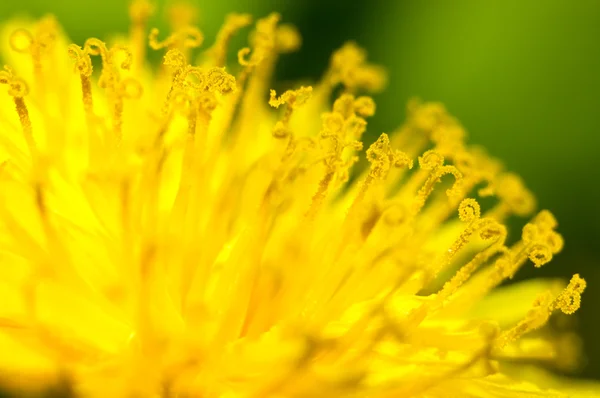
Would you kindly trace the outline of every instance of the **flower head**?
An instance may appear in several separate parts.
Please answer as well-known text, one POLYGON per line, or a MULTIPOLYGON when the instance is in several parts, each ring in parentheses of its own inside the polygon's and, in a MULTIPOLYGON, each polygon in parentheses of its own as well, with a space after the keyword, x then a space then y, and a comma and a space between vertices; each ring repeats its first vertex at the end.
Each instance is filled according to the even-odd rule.
POLYGON ((384 70, 367 62, 365 52, 352 42, 336 51, 322 80, 317 85, 269 92, 272 72, 279 56, 300 47, 300 34, 274 13, 256 22, 247 47, 238 51, 239 67, 226 65, 227 44, 236 32, 251 24, 250 15, 230 14, 215 42, 196 63, 191 54, 205 41, 189 8, 178 7, 171 13, 173 32, 166 36, 145 26, 153 8, 144 0, 135 0, 130 9, 132 24, 130 36, 109 44, 95 38, 71 45, 53 18, 16 27, 8 23, 3 54, 11 66, 0 72, 0 83, 8 90, 0 96, 0 365, 0 382, 16 389, 43 387, 63 379, 77 397, 478 397, 569 396, 558 391, 543 390, 519 377, 526 365, 543 363, 565 368, 571 365, 578 350, 570 332, 545 327, 556 312, 571 314, 578 309, 586 281, 575 274, 568 285, 555 281, 534 281, 508 287, 497 287, 529 263, 540 268, 563 247, 554 217, 547 211, 538 212, 523 228, 521 239, 511 239, 504 222, 509 216, 531 216, 536 202, 520 180, 479 149, 466 145, 464 128, 439 104, 410 102, 407 122, 394 135, 383 134, 362 153, 367 120, 375 114, 375 102, 365 94, 383 88, 384 70), (162 65, 154 71, 144 61, 147 46, 164 53, 162 65), (362 156, 370 163, 360 174, 351 171, 362 156), (475 197, 488 198, 483 207, 475 197))

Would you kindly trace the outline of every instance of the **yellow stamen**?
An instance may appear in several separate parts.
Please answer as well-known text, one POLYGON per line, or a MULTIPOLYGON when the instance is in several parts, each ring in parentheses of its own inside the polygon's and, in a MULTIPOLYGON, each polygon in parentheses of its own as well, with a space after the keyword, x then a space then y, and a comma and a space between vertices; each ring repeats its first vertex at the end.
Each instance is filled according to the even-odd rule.
POLYGON ((23 135, 29 149, 31 156, 35 159, 37 155, 37 147, 33 135, 32 124, 27 107, 25 103, 24 98, 29 92, 28 86, 22 79, 15 77, 11 69, 5 66, 5 70, 0 72, 0 84, 5 84, 9 86, 8 94, 13 97, 13 99, 22 129, 23 135))
POLYGON ((281 120, 277 122, 273 130, 273 136, 277 138, 285 138, 292 135, 288 125, 293 112, 296 108, 305 104, 310 98, 312 91, 312 87, 302 87, 297 90, 288 90, 278 98, 275 90, 270 90, 270 96, 269 105, 275 108, 279 108, 282 104, 287 104, 286 110, 281 120))
POLYGON ((576 341, 549 321, 557 310, 569 315, 579 308, 586 282, 576 274, 563 291, 560 281, 534 281, 498 287, 527 263, 544 267, 564 246, 553 215, 540 211, 523 229, 520 241, 511 244, 505 218, 530 214, 536 202, 522 182, 481 150, 467 145, 465 128, 440 104, 410 101, 407 121, 394 135, 382 134, 361 154, 368 118, 376 114, 375 100, 358 92, 380 90, 386 81, 382 69, 366 61, 366 52, 351 42, 336 51, 321 83, 268 94, 278 56, 298 49, 302 41, 294 26, 282 24, 276 12, 257 21, 246 48, 239 51, 241 67, 235 79, 226 67, 231 35, 251 22, 247 14, 231 14, 213 46, 196 65, 190 53, 204 40, 189 5, 171 6, 171 34, 161 41, 157 29, 149 33, 150 47, 165 50, 161 69, 146 67, 146 26, 153 7, 147 0, 132 0, 130 49, 91 38, 82 46, 67 46, 59 28, 51 24, 15 30, 9 41, 13 50, 33 56, 34 70, 31 96, 26 83, 7 68, 0 75, 10 94, 0 104, 15 109, 0 115, 0 182, 0 352, 0 383, 24 380, 50 385, 63 373, 72 392, 81 397, 186 396, 253 397, 546 396, 546 390, 521 382, 520 366, 541 362, 569 370, 578 363, 576 341), (17 115, 27 145, 13 133, 17 115), (92 71, 92 56, 103 62, 97 77, 92 71), (57 57, 72 58, 75 74, 57 57), (370 165, 352 168, 362 155, 370 165))
POLYGON ((133 50, 132 56, 134 65, 134 70, 139 72, 142 69, 143 63, 146 58, 147 34, 146 32, 148 19, 154 12, 154 6, 147 0, 133 0, 129 7, 129 15, 131 20, 130 35, 131 47, 133 50))
POLYGON ((249 25, 252 21, 252 17, 248 14, 238 14, 235 13, 227 15, 225 22, 219 31, 215 43, 207 52, 213 57, 215 66, 221 67, 225 65, 228 46, 231 39, 237 31, 249 25))

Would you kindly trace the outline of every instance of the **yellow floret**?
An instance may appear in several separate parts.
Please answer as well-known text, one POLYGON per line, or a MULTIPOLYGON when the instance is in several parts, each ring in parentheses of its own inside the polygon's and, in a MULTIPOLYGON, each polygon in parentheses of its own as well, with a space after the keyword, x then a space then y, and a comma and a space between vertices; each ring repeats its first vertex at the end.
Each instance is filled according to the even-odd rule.
POLYGON ((257 20, 246 47, 238 51, 238 65, 226 64, 230 37, 252 22, 247 14, 230 14, 212 46, 194 63, 193 51, 205 41, 190 6, 176 5, 170 13, 171 35, 146 27, 154 8, 147 0, 134 0, 130 9, 132 24, 129 39, 114 44, 95 38, 72 45, 51 17, 35 23, 7 24, 1 52, 9 64, 0 74, 0 160, 0 384, 20 392, 62 384, 79 397, 226 397, 230 398, 371 397, 566 397, 587 392, 531 368, 544 363, 570 370, 578 361, 578 342, 573 332, 551 329, 548 319, 577 311, 586 283, 577 273, 566 286, 560 281, 534 281, 500 287, 528 262, 543 267, 563 248, 552 214, 542 210, 524 226, 520 240, 511 240, 505 222, 511 216, 531 216, 536 202, 519 177, 504 171, 501 164, 465 142, 465 129, 439 104, 410 101, 407 122, 394 134, 383 133, 362 152, 369 119, 377 110, 370 93, 382 89, 387 78, 381 67, 367 63, 366 52, 351 42, 335 52, 322 80, 312 85, 269 91, 278 56, 299 49, 302 39, 293 26, 280 24, 279 13, 257 20), (145 61, 147 46, 164 53, 162 64, 154 68, 145 61), (355 166, 362 155, 369 162, 365 168, 355 166), (477 197, 489 197, 489 207, 477 197))

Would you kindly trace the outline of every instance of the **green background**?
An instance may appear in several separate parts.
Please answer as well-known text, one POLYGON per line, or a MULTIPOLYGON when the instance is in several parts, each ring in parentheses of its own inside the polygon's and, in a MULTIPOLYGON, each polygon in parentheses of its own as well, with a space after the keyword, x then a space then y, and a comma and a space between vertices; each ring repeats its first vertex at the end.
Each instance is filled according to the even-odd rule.
MULTIPOLYGON (((600 155, 600 0, 412 0, 347 1, 199 0, 201 25, 210 43, 227 12, 244 10, 260 17, 272 10, 282 12, 285 21, 295 23, 303 33, 304 42, 302 50, 285 58, 278 73, 280 79, 317 78, 323 71, 332 50, 350 38, 367 48, 372 61, 387 66, 391 82, 386 92, 376 97, 378 114, 368 124, 372 135, 393 130, 403 119, 406 101, 413 96, 442 102, 467 127, 471 143, 484 145, 490 153, 503 160, 508 168, 522 175, 539 200, 540 206, 552 210, 560 221, 559 229, 566 239, 565 249, 552 263, 540 270, 526 269, 518 275, 522 278, 541 275, 569 277, 577 271, 588 281, 578 326, 584 338, 589 363, 582 373, 584 377, 600 379, 600 323, 596 313, 600 298, 600 155)), ((19 14, 38 16, 51 12, 57 16, 75 42, 80 44, 89 36, 104 36, 113 31, 126 32, 128 27, 127 2, 116 0, 52 1, 26 0, 18 2, 0 2, 0 20, 19 14)), ((164 21, 156 18, 155 25, 164 27, 164 21)), ((158 1, 159 11, 165 3, 158 1)))

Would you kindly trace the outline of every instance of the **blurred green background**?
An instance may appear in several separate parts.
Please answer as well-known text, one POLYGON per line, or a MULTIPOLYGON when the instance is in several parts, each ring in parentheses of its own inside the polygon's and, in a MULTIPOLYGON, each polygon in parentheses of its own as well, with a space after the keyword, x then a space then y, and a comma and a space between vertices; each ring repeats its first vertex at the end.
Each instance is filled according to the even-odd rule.
MULTIPOLYGON (((260 17, 272 10, 282 12, 285 21, 295 23, 303 33, 304 43, 301 52, 284 57, 279 72, 279 79, 316 78, 323 72, 332 50, 351 38, 367 48, 372 61, 387 66, 390 74, 390 85, 384 93, 375 97, 378 105, 377 115, 368 124, 372 135, 390 131, 402 121, 407 100, 415 96, 444 103, 469 131, 470 142, 484 145, 490 153, 503 160, 508 168, 522 175, 539 200, 541 207, 551 209, 560 221, 559 229, 566 239, 565 249, 551 264, 538 271, 529 266, 519 274, 520 278, 542 275, 568 277, 578 271, 588 282, 578 326, 585 339, 586 354, 590 362, 581 375, 600 380, 600 322, 595 312, 600 299, 600 156, 600 0, 526 0, 332 1, 221 0, 217 1, 199 1, 201 25, 210 43, 228 11, 246 11, 260 17)), ((0 20, 19 14, 38 16, 51 12, 57 16, 75 42, 80 44, 89 36, 105 36, 111 32, 126 32, 128 28, 127 2, 123 0, 105 0, 57 1, 26 0, 18 2, 0 2, 0 20)), ((166 26, 159 17, 154 21, 157 26, 166 26)), ((158 1, 160 11, 165 2, 158 1)))

